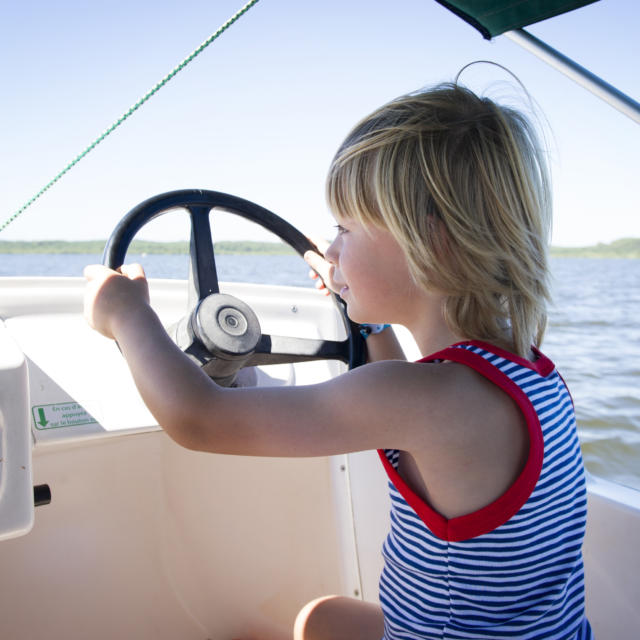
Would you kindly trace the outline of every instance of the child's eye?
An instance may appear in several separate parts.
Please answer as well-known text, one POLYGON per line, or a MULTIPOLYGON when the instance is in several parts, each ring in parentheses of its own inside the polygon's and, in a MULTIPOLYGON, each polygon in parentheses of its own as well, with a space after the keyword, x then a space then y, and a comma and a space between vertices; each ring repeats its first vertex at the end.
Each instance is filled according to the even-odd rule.
POLYGON ((334 228, 336 229, 336 233, 337 235, 341 235, 347 232, 347 229, 345 228, 341 225, 335 225, 334 228))

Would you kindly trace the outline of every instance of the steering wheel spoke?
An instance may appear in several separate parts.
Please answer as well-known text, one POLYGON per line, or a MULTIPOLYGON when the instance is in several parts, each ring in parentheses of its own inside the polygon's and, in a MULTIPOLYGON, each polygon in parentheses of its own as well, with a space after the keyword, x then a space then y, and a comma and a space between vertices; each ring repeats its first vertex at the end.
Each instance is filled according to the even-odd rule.
POLYGON ((349 358, 348 340, 338 341, 279 336, 263 334, 260 339, 247 365, 254 366, 274 364, 291 363, 320 360, 339 360, 348 364, 349 358))
POLYGON ((211 208, 206 206, 187 206, 191 220, 189 289, 189 309, 193 308, 196 302, 205 298, 209 295, 219 292, 219 286, 213 246, 209 214, 211 208))

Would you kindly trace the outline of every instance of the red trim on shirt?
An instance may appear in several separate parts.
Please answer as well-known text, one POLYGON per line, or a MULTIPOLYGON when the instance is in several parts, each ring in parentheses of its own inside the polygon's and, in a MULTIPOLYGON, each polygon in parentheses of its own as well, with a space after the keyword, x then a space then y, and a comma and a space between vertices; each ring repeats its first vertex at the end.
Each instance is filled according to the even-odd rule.
MULTIPOLYGON (((521 388, 506 375, 480 355, 454 346, 417 361, 428 362, 439 359, 457 362, 469 366, 504 390, 518 405, 525 417, 529 438, 529 453, 524 468, 514 482, 503 494, 490 504, 469 514, 450 519, 446 518, 431 507, 410 488, 388 460, 383 450, 377 450, 390 479, 400 493, 434 535, 446 541, 463 541, 492 531, 506 522, 517 513, 529 498, 538 480, 542 466, 544 447, 542 432, 538 416, 530 400, 521 388)), ((474 341, 459 344, 472 344, 536 371, 545 377, 555 369, 550 359, 535 350, 538 360, 531 362, 485 343, 474 341)))
MULTIPOLYGON (((532 361, 485 342, 476 340, 457 343, 451 346, 455 347, 467 345, 473 345, 481 348, 493 354, 535 371, 545 378, 555 369, 555 364, 535 347, 531 347, 532 351, 536 357, 536 361, 532 361)), ((434 359, 432 355, 427 359, 434 359)))

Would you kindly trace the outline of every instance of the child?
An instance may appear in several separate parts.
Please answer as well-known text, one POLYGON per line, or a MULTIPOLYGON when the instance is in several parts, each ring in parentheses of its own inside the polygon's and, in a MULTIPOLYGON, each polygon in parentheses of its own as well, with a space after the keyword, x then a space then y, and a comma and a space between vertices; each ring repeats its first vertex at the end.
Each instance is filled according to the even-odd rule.
POLYGON ((107 337, 117 339, 145 402, 168 434, 183 446, 200 451, 261 456, 321 456, 377 448, 389 477, 392 502, 391 530, 383 548, 385 564, 380 583, 381 607, 346 598, 328 597, 309 603, 298 616, 293 634, 296 640, 377 640, 439 638, 535 638, 576 640, 592 637, 585 617, 581 546, 586 516, 584 475, 570 395, 552 363, 537 349, 544 333, 548 293, 546 251, 550 212, 546 165, 533 130, 524 117, 454 84, 401 97, 377 110, 354 128, 334 158, 327 181, 328 200, 338 224, 337 237, 323 255, 308 255, 308 261, 343 299, 354 322, 377 323, 366 339, 371 363, 322 384, 285 388, 220 388, 174 346, 149 305, 145 275, 138 265, 122 267, 122 275, 99 266, 87 267, 86 317, 91 325, 107 337), (406 325, 425 357, 416 363, 403 362, 392 331, 381 323, 406 325))

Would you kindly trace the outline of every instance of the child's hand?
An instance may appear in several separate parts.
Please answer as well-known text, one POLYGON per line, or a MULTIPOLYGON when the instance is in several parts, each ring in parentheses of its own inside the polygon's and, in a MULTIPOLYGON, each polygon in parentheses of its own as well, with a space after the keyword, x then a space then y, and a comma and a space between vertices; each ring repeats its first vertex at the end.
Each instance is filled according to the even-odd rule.
POLYGON ((108 338, 115 339, 114 331, 119 321, 134 316, 137 309, 149 306, 149 294, 147 281, 142 266, 138 264, 122 265, 118 271, 114 271, 102 265, 89 265, 84 270, 84 275, 88 282, 85 291, 84 315, 89 325, 108 338))
POLYGON ((332 265, 323 257, 326 250, 329 246, 329 241, 313 239, 312 241, 315 243, 321 253, 317 253, 314 251, 308 251, 304 253, 304 258, 311 268, 309 272, 309 277, 316 280, 316 288, 328 296, 331 292, 330 288, 332 265))

